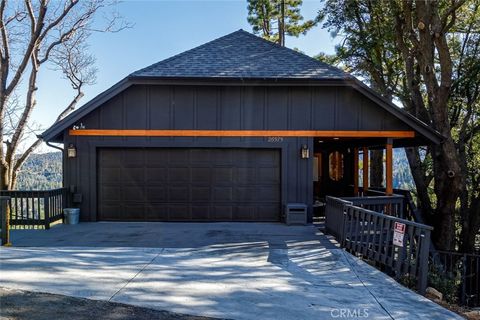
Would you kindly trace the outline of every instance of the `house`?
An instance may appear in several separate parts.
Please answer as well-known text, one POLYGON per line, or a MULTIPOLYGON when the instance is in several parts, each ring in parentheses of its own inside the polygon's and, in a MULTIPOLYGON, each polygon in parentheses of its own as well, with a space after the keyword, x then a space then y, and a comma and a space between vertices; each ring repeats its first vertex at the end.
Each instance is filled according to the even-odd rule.
POLYGON ((282 47, 240 30, 134 72, 44 132, 41 136, 45 141, 64 144, 64 185, 74 193, 74 205, 81 207, 81 221, 117 220, 122 221, 281 221, 283 208, 286 203, 303 203, 308 205, 308 215, 311 222, 314 199, 328 194, 339 195, 347 194, 351 184, 358 190, 358 161, 359 149, 367 153, 368 148, 386 148, 387 194, 392 189, 392 147, 441 143, 442 137, 422 122, 385 100, 352 76, 338 69, 290 49, 282 47))

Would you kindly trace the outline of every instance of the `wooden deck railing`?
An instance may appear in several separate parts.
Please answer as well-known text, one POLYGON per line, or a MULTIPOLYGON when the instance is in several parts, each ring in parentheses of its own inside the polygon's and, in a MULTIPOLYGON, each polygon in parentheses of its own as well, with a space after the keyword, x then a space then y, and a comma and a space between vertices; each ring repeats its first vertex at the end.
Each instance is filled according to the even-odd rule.
MULTIPOLYGON (((394 197, 403 196, 403 218, 408 220, 413 221, 420 223, 425 224, 425 223, 419 210, 415 204, 413 200, 412 194, 410 190, 398 189, 393 189, 394 197)), ((376 197, 381 196, 386 196, 385 189, 386 188, 372 187, 369 188, 366 193, 363 192, 363 188, 359 186, 359 196, 369 197, 372 196, 376 197)), ((353 185, 349 186, 349 190, 353 195, 353 185)))
POLYGON ((342 199, 328 196, 326 197, 325 220, 325 227, 328 233, 334 236, 340 244, 343 244, 344 236, 344 231, 345 215, 347 206, 351 206, 352 202, 342 199))
POLYGON ((7 211, 9 214, 9 223, 12 228, 40 227, 41 228, 49 229, 51 223, 63 219, 63 210, 66 206, 66 202, 67 188, 59 188, 59 189, 40 191, 0 191, 0 196, 5 196, 9 197, 7 211))
POLYGON ((355 197, 342 197, 342 199, 351 202, 355 206, 374 211, 387 214, 396 217, 404 219, 405 218, 404 203, 404 196, 395 194, 390 196, 380 195, 375 196, 355 197))
POLYGON ((432 227, 396 217, 355 206, 352 202, 333 197, 327 197, 326 212, 326 229, 334 235, 342 246, 352 253, 361 256, 366 259, 373 261, 385 271, 398 279, 406 278, 410 280, 414 279, 417 284, 417 290, 424 295, 427 284, 430 237, 432 227), (393 238, 395 221, 404 224, 405 228, 403 246, 393 245, 393 238))

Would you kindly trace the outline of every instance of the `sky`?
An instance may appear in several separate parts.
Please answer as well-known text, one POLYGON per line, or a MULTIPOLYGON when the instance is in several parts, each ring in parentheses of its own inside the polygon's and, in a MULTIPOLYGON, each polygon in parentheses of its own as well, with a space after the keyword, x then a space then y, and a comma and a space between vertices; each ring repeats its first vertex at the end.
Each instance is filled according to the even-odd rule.
MULTIPOLYGON (((251 27, 247 21, 247 5, 246 0, 189 1, 185 0, 168 1, 160 0, 141 1, 135 0, 127 0, 119 4, 116 10, 133 26, 118 33, 94 33, 89 40, 90 50, 96 58, 97 80, 95 84, 86 88, 84 97, 79 104, 79 107, 134 71, 237 30, 241 29, 251 32, 251 27)), ((74 93, 60 73, 46 68, 41 72, 38 84, 37 108, 31 118, 37 125, 45 129, 52 124, 58 114, 72 98, 74 93)), ((323 52, 331 54, 338 40, 331 37, 328 31, 318 26, 299 38, 287 37, 286 47, 296 48, 311 56, 323 52)), ((306 19, 313 18, 321 7, 320 0, 304 0, 301 12, 306 19)))

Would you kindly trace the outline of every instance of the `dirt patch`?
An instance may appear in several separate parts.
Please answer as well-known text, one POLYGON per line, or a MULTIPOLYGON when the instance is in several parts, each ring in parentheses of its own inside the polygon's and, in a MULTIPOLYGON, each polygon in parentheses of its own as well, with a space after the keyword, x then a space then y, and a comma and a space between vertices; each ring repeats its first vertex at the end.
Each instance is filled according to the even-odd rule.
POLYGON ((53 294, 32 292, 19 290, 9 289, 0 287, 0 320, 46 320, 57 319, 80 320, 100 319, 111 320, 145 320, 149 319, 170 320, 210 320, 215 318, 193 316, 132 306, 119 303, 86 299, 53 294))

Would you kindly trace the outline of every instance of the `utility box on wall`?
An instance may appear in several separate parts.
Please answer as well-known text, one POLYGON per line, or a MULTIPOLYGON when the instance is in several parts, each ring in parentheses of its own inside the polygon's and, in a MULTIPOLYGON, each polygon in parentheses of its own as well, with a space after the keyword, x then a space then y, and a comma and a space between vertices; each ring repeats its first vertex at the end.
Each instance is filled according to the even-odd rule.
POLYGON ((298 203, 290 203, 285 206, 285 222, 287 225, 291 225, 295 224, 300 225, 306 225, 307 223, 307 208, 308 208, 306 204, 298 203))

